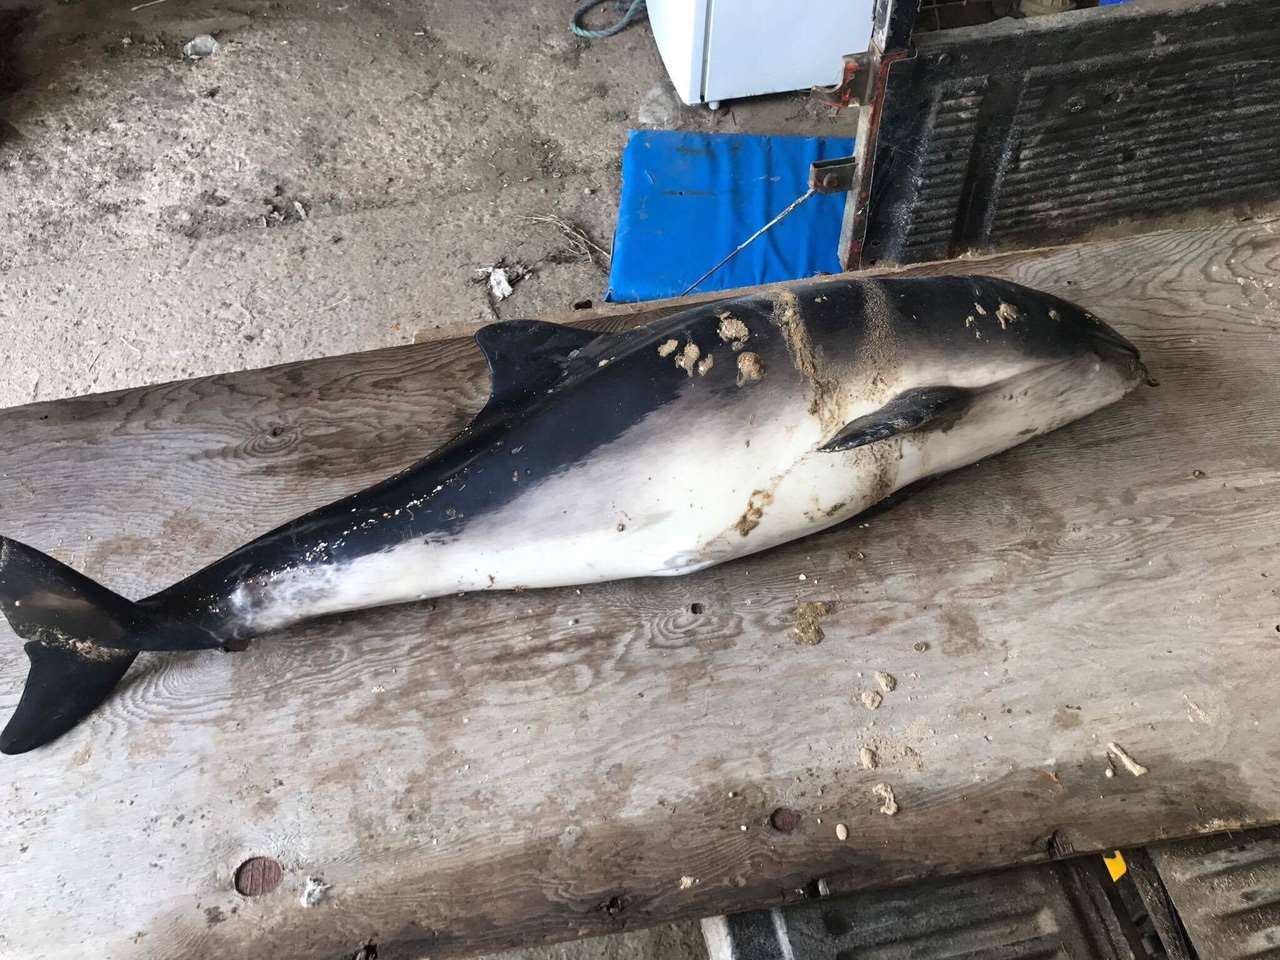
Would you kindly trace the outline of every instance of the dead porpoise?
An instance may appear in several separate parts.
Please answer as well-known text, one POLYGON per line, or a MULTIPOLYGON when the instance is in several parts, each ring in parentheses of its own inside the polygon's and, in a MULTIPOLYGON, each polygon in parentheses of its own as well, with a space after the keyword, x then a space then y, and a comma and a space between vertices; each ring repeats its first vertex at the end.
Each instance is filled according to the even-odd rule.
POLYGON ((416 464, 380 483, 284 524, 151 597, 130 601, 31 547, 0 537, 0 608, 25 645, 32 664, 24 693, 0 740, 3 753, 23 753, 66 732, 107 697, 140 651, 242 649, 248 639, 313 617, 467 591, 566 586, 632 577, 686 574, 832 527, 918 479, 959 468, 1068 423, 1117 400, 1146 377, 1135 347, 1091 314, 1060 299, 1005 281, 978 276, 808 282, 697 306, 624 333, 599 333, 531 320, 489 325, 475 334, 493 378, 490 401, 459 436, 416 464))

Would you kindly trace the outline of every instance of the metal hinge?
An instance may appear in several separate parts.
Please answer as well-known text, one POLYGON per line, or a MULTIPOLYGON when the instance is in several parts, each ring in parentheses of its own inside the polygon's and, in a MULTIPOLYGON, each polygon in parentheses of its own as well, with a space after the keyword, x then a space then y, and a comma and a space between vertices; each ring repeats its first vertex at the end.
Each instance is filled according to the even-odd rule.
POLYGON ((848 156, 813 162, 810 167, 809 176, 809 184, 811 191, 818 193, 845 193, 853 190, 856 168, 856 156, 848 156))

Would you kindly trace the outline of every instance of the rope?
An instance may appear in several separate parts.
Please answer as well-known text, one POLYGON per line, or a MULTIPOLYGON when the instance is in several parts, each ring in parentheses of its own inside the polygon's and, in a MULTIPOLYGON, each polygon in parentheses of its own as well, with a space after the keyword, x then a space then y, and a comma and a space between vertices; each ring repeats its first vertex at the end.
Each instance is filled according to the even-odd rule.
POLYGON ((600 30, 594 30, 584 27, 581 22, 586 13, 594 8, 603 4, 606 0, 585 0, 576 9, 570 21, 570 29, 576 36, 586 39, 603 39, 614 35, 620 32, 632 22, 645 7, 645 0, 632 0, 628 8, 621 18, 613 24, 600 30))
POLYGON ((735 248, 685 289, 680 295, 685 297, 753 242, 792 213, 796 209, 815 194, 815 189, 811 188, 806 192, 793 201, 776 216, 735 248))

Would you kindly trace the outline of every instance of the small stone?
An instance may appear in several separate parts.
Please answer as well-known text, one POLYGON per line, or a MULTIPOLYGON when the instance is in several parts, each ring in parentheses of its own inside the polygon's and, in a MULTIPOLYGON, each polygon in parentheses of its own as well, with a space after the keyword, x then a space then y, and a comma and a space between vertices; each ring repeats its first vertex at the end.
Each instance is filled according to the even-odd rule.
POLYGON ((872 770, 878 768, 878 758, 874 749, 863 746, 859 752, 859 757, 862 767, 868 770, 872 770))
POLYGON ((860 698, 862 705, 869 710, 874 710, 878 709, 883 701, 883 698, 880 692, 873 690, 868 690, 861 693, 860 698))
POLYGON ((669 339, 659 345, 657 352, 659 356, 664 358, 669 356, 675 352, 679 345, 677 340, 673 339, 669 339))
POLYGON ((835 827, 835 834, 838 840, 845 841, 848 839, 849 833, 847 826, 843 823, 837 823, 835 827))
POLYGON ((820 625, 820 621, 834 610, 834 604, 827 601, 799 603, 795 610, 795 622, 791 631, 792 639, 798 644, 812 646, 820 644, 826 635, 820 625))
POLYGON ((301 906, 309 908, 316 906, 325 900, 332 886, 319 877, 307 877, 300 899, 301 906))
POLYGON ((182 53, 186 59, 195 60, 206 58, 215 54, 218 49, 218 44, 215 38, 207 34, 202 34, 195 37, 183 46, 182 53))
POLYGON ((880 813, 890 816, 896 815, 900 808, 897 802, 892 789, 887 783, 878 783, 872 788, 872 792, 875 797, 881 801, 880 813))
POLYGON ((679 889, 684 890, 691 889, 698 881, 697 879, 691 876, 685 875, 680 878, 679 885, 679 889))
POLYGON ((887 672, 877 671, 874 675, 877 682, 884 692, 892 692, 896 687, 897 682, 895 677, 887 672))
POLYGON ((929 648, 928 642, 918 641, 912 644, 912 648, 915 652, 920 653, 926 652, 929 648))

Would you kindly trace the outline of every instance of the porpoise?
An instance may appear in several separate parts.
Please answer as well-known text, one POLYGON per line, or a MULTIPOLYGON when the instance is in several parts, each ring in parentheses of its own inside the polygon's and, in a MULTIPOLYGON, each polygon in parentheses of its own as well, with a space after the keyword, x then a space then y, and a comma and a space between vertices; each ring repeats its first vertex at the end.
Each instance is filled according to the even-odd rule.
POLYGON ((694 306, 624 333, 605 333, 535 321, 502 321, 476 332, 493 380, 489 402, 459 436, 395 476, 275 528, 151 597, 132 602, 25 544, 0 537, 0 609, 25 644, 32 664, 23 695, 0 740, 4 753, 29 751, 69 730, 108 696, 140 651, 242 649, 249 639, 315 617, 469 591, 546 588, 636 577, 682 575, 757 552, 843 522, 910 483, 976 462, 1115 402, 1147 376, 1135 347, 1092 314, 1063 300, 998 278, 953 277, 816 280, 694 306))

